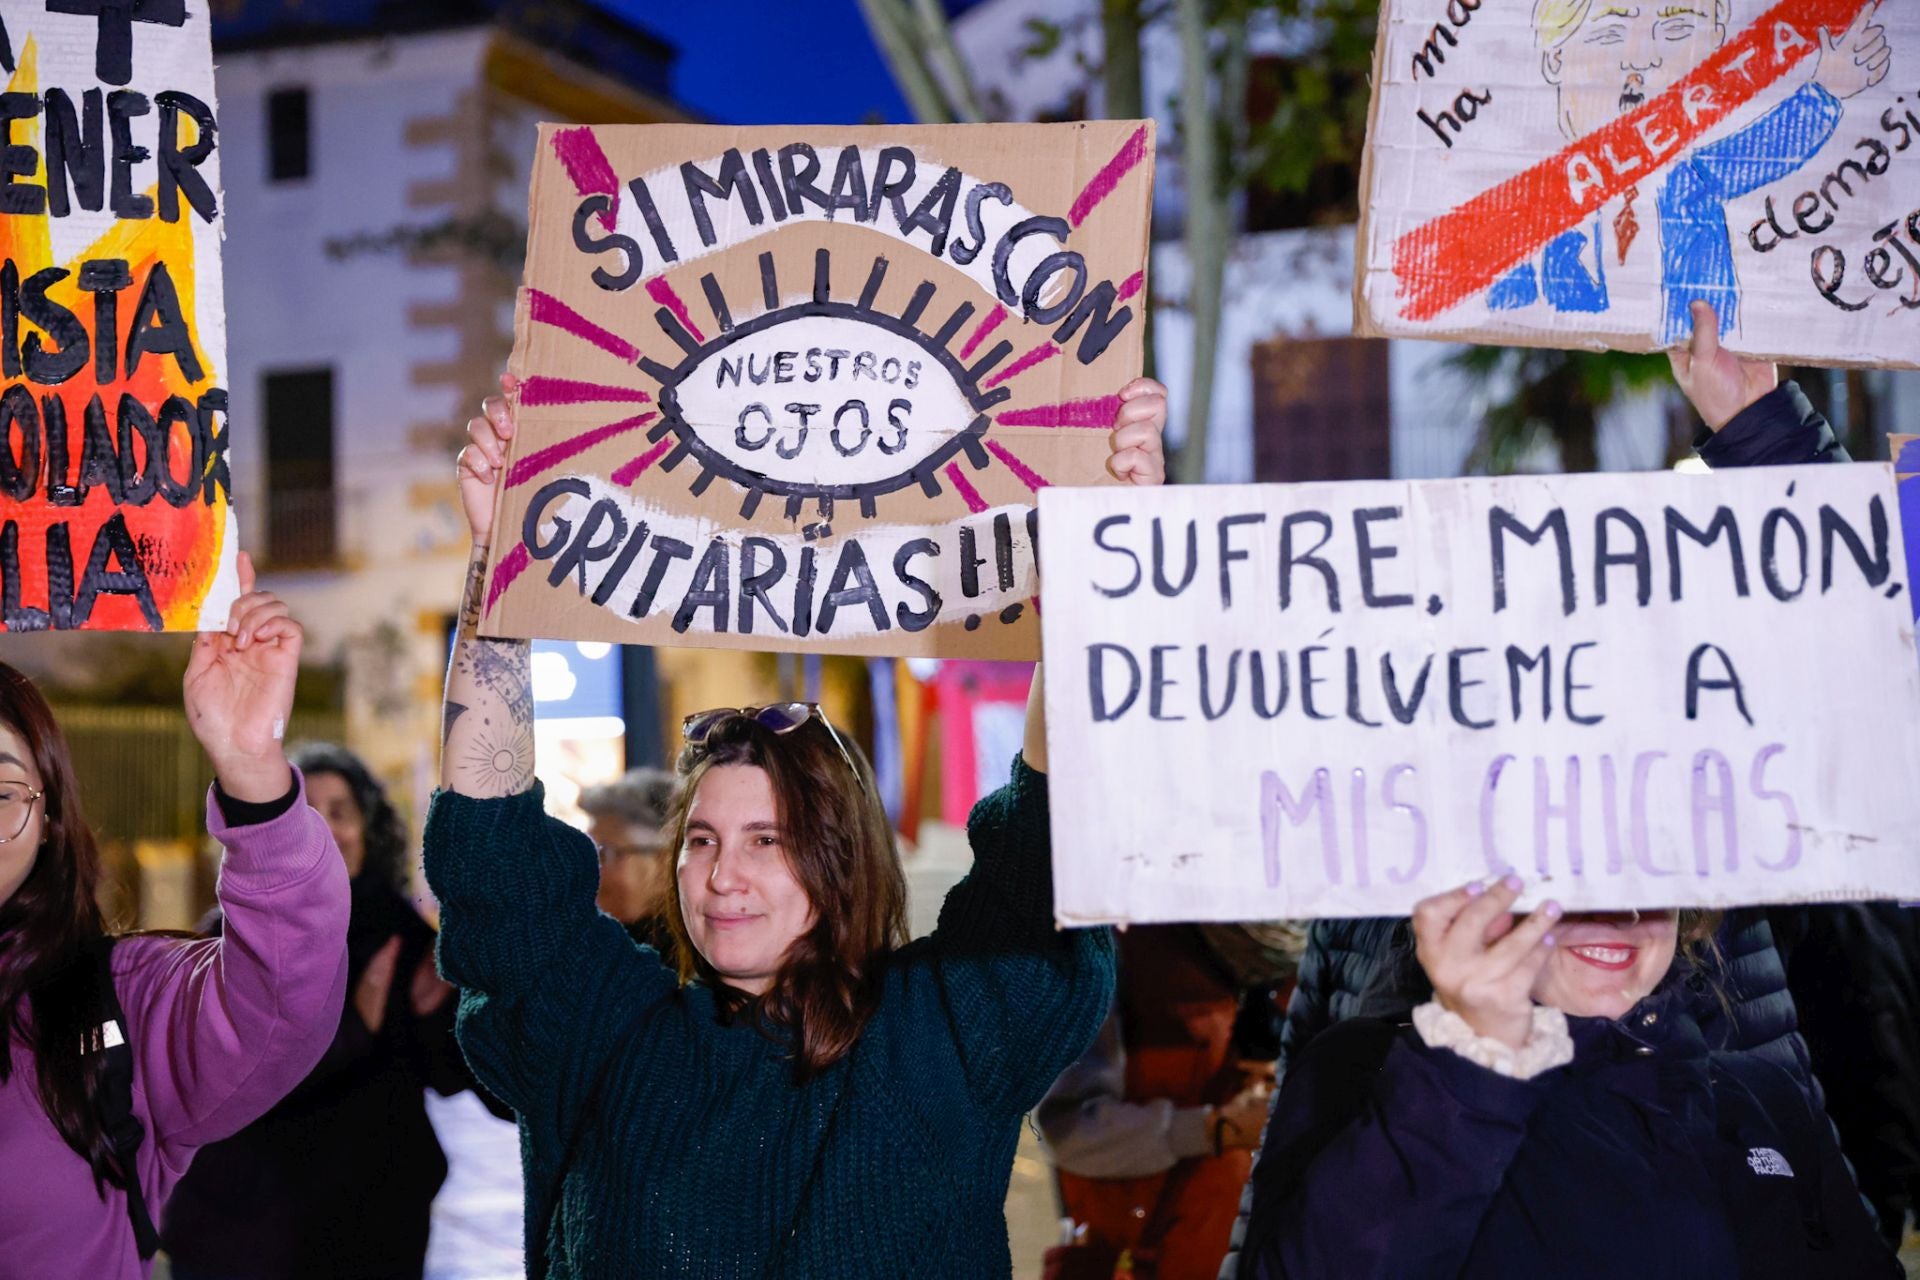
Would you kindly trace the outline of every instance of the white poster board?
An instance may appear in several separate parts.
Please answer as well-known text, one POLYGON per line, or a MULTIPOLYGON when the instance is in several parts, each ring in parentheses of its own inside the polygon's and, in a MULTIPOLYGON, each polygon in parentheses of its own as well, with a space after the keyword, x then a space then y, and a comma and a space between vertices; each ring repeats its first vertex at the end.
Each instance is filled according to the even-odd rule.
POLYGON ((1654 350, 1685 340, 1693 301, 1713 303, 1732 350, 1821 364, 1920 366, 1920 4, 1899 0, 1688 0, 1684 3, 1605 4, 1598 0, 1383 0, 1363 192, 1357 320, 1361 333, 1546 346, 1654 350))
POLYGON ((1890 467, 1861 464, 1723 472, 1712 477, 1664 474, 1046 492, 1042 499, 1043 609, 1057 918, 1069 924, 1405 914, 1420 897, 1510 869, 1572 910, 1920 896, 1920 677, 1890 467))

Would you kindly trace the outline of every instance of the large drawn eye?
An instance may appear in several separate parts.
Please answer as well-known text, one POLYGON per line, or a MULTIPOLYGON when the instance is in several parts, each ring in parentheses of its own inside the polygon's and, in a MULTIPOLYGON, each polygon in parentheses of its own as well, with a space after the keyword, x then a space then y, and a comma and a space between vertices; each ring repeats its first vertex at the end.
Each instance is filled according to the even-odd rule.
POLYGON ((858 302, 834 301, 828 295, 831 266, 826 250, 818 251, 813 299, 782 308, 770 256, 761 258, 767 311, 736 326, 717 288, 709 292, 721 331, 703 342, 680 323, 663 324, 687 354, 679 366, 658 368, 660 421, 649 434, 657 441, 671 432, 679 442, 661 464, 669 469, 688 456, 701 468, 691 487, 698 494, 718 475, 748 491, 741 514, 750 516, 764 495, 785 498, 791 515, 807 500, 818 500, 824 515, 835 501, 859 501, 863 515, 874 515, 876 497, 909 487, 937 495, 940 469, 961 455, 978 468, 990 461, 981 439, 992 423, 986 411, 1012 395, 1006 387, 983 391, 978 382, 991 365, 966 366, 946 345, 971 315, 972 305, 962 306, 932 335, 916 324, 933 288, 917 293, 905 316, 890 315, 870 305, 889 263, 877 258, 858 302))

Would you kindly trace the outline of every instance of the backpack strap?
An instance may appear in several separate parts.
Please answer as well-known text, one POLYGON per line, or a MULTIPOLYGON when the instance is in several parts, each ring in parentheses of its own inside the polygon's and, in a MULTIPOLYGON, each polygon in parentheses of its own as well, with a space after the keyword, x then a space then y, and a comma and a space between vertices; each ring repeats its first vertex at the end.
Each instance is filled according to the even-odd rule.
POLYGON ((87 1052, 104 1052, 105 1071, 97 1106, 99 1120, 123 1178, 129 1215, 140 1259, 149 1260, 158 1252, 159 1238, 145 1202, 136 1155, 147 1133, 133 1106, 134 1059, 125 1018, 113 981, 111 959, 116 937, 105 936, 90 948, 93 1006, 87 1052))

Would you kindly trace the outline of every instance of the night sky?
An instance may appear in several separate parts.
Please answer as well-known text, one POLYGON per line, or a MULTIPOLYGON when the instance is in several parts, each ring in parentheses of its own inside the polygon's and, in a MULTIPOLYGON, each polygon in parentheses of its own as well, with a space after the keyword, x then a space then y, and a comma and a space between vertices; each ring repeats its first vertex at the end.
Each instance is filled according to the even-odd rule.
POLYGON ((909 112, 869 34, 857 0, 593 0, 597 4, 639 24, 679 48, 674 74, 675 97, 681 104, 720 124, 821 124, 896 123, 910 121, 909 112))

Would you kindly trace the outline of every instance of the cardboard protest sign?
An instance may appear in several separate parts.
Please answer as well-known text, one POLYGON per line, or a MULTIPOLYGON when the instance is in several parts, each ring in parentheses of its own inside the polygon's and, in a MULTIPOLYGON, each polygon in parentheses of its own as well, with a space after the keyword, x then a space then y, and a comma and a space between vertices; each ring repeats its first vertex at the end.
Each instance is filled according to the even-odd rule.
POLYGON ((1863 464, 1724 472, 1710 478, 1670 474, 1050 492, 1041 499, 1056 911, 1064 923, 1402 915, 1421 897, 1511 869, 1572 909, 1920 896, 1920 674, 1888 467, 1863 464))
POLYGON ((489 634, 858 653, 1034 658, 1039 647, 1033 608, 1034 494, 1045 487, 1102 483, 1118 390, 1140 372, 1153 132, 1150 122, 897 128, 542 127, 532 183, 529 250, 511 367, 523 380, 513 455, 498 503, 484 629, 489 634))
POLYGON ((208 14, 203 0, 148 0, 133 6, 84 0, 8 6, 0 33, 0 68, 9 77, 0 110, 7 132, 0 158, 0 621, 8 631, 88 629, 183 630, 222 626, 237 589, 228 464, 217 135, 208 14))
POLYGON ((1693 0, 1672 4, 1607 4, 1594 0, 1383 0, 1365 177, 1355 316, 1369 334, 1640 351, 1671 347, 1691 334, 1690 304, 1713 303, 1728 347, 1743 354, 1827 364, 1920 366, 1920 5, 1869 0, 1693 0))

